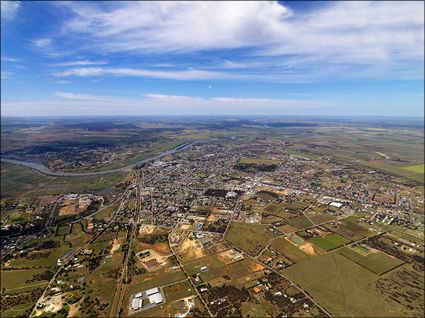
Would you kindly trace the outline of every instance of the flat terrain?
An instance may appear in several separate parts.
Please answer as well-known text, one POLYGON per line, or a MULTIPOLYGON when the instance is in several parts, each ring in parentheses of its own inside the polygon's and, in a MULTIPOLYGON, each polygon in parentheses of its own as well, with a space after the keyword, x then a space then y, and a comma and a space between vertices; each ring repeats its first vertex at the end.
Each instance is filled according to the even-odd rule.
POLYGON ((372 316, 404 316, 401 305, 393 301, 389 303, 377 296, 374 291, 369 290, 369 285, 373 284, 378 278, 375 274, 338 253, 330 253, 325 255, 316 257, 292 266, 283 272, 296 282, 316 299, 331 312, 335 316, 353 317, 372 316))
POLYGON ((336 317, 421 316, 424 309, 424 284, 423 267, 424 247, 423 124, 401 120, 315 119, 243 118, 163 118, 78 119, 68 120, 39 119, 22 123, 19 119, 8 121, 2 132, 2 156, 31 158, 56 171, 97 171, 123 166, 192 140, 204 140, 189 147, 123 173, 94 176, 70 177, 47 176, 29 168, 2 163, 1 182, 2 305, 1 316, 29 316, 32 310, 34 315, 61 317, 108 317, 112 316, 159 317, 268 317, 325 317, 327 312, 336 317), (164 303, 134 313, 130 307, 131 295, 152 288, 159 288, 164 296, 164 303))
POLYGON ((275 235, 269 230, 267 226, 263 225, 241 223, 237 222, 233 222, 230 226, 226 234, 226 240, 230 243, 251 255, 257 255, 267 244, 275 235))
POLYGON ((349 243, 349 240, 348 240, 341 236, 337 234, 331 234, 324 237, 316 236, 312 238, 309 239, 309 241, 324 250, 327 251, 331 250, 349 243))

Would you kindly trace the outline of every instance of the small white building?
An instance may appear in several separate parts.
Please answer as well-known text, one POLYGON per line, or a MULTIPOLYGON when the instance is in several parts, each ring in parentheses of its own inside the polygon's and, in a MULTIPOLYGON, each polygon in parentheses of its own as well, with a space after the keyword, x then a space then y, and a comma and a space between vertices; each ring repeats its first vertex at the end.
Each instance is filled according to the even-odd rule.
POLYGON ((332 202, 328 205, 338 208, 339 208, 344 204, 337 202, 332 202))
POLYGON ((132 300, 132 310, 138 310, 140 308, 139 305, 139 299, 135 298, 132 300))
POLYGON ((156 288, 152 288, 145 291, 145 295, 148 296, 155 294, 160 292, 159 288, 155 287, 156 288))

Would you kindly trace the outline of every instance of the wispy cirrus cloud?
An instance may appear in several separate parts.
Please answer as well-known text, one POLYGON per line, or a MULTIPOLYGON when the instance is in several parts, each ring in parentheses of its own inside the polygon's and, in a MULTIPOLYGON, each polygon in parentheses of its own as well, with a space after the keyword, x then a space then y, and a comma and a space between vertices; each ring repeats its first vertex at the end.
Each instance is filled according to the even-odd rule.
POLYGON ((391 74, 400 69, 400 64, 405 64, 415 61, 424 62, 424 29, 424 2, 367 1, 333 2, 307 13, 293 12, 283 4, 274 2, 125 2, 112 6, 99 6, 83 3, 65 3, 75 16, 65 22, 63 28, 68 32, 87 38, 90 43, 89 47, 112 53, 116 52, 139 53, 179 53, 223 49, 247 48, 251 64, 225 60, 223 66, 230 68, 261 67, 254 63, 258 57, 270 56, 281 57, 281 61, 288 59, 297 60, 297 65, 292 68, 300 72, 304 71, 300 65, 314 71, 314 66, 348 64, 371 66, 391 69, 391 74))
POLYGON ((105 96, 93 95, 76 93, 66 92, 55 92, 55 95, 62 98, 70 100, 90 101, 108 101, 112 100, 112 96, 105 96))
POLYGON ((213 109, 215 114, 259 114, 296 114, 301 110, 306 110, 311 112, 320 107, 334 108, 333 103, 312 100, 278 99, 257 98, 219 97, 208 98, 197 96, 176 95, 153 93, 144 94, 144 98, 133 99, 110 96, 103 96, 70 92, 55 92, 55 95, 64 99, 57 101, 47 101, 7 102, 2 103, 2 116, 37 115, 99 115, 99 111, 103 115, 209 115, 213 109))
POLYGON ((42 48, 46 48, 50 47, 52 43, 52 39, 50 38, 38 38, 40 39, 35 39, 31 42, 37 47, 42 48))
POLYGON ((3 56, 1 57, 1 61, 15 63, 20 62, 20 60, 19 59, 3 56))
POLYGON ((100 65, 105 65, 109 63, 106 61, 100 60, 102 61, 83 60, 79 60, 77 61, 73 61, 57 63, 56 63, 51 66, 65 66, 63 67, 70 66, 83 66, 100 65))
POLYGON ((192 69, 182 70, 158 70, 138 69, 130 68, 98 67, 88 67, 84 68, 75 68, 63 71, 53 73, 54 76, 59 77, 78 76, 83 77, 106 76, 104 75, 114 76, 143 77, 163 79, 186 80, 224 79, 238 78, 238 75, 232 75, 227 73, 214 71, 192 69))
POLYGON ((11 77, 14 73, 12 72, 5 71, 1 71, 1 79, 7 79, 11 77))
POLYGON ((21 5, 21 2, 19 1, 1 1, 1 17, 2 21, 4 18, 5 20, 12 19, 15 17, 21 5))

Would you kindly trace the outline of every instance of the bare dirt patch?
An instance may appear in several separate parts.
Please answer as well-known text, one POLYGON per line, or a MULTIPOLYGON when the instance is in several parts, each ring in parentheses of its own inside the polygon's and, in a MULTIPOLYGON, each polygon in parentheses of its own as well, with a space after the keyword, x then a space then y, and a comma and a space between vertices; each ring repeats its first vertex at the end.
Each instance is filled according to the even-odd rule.
POLYGON ((309 255, 310 255, 314 256, 319 254, 314 248, 312 244, 308 242, 306 242, 297 246, 302 251, 309 255))
POLYGON ((51 204, 55 202, 59 196, 56 196, 51 195, 47 196, 40 196, 39 199, 39 204, 44 206, 45 205, 51 204))
POLYGON ((154 249, 160 253, 166 255, 171 253, 171 252, 167 244, 165 243, 155 243, 153 246, 154 249))
POLYGON ((118 239, 114 239, 110 252, 111 255, 119 249, 121 245, 120 241, 118 239))
POLYGON ((73 215, 78 213, 77 209, 75 204, 70 204, 72 205, 66 205, 60 208, 59 212, 59 216, 69 215, 73 215))
POLYGON ((194 259, 199 258, 205 256, 205 252, 201 245, 201 247, 200 247, 196 244, 196 240, 188 237, 183 241, 179 247, 179 251, 182 256, 183 257, 187 259, 194 259))
POLYGON ((142 226, 141 226, 139 231, 139 235, 148 235, 153 233, 155 229, 155 226, 151 225, 144 225, 142 226))
POLYGON ((252 271, 254 272, 261 271, 265 269, 265 267, 259 263, 255 263, 257 262, 253 263, 252 264, 252 271))
POLYGON ((226 265, 239 261, 244 259, 243 255, 233 249, 229 249, 229 250, 224 251, 219 254, 218 253, 218 258, 226 265))
POLYGON ((288 234, 295 233, 297 231, 299 231, 294 227, 290 225, 286 224, 277 228, 286 234, 288 234))

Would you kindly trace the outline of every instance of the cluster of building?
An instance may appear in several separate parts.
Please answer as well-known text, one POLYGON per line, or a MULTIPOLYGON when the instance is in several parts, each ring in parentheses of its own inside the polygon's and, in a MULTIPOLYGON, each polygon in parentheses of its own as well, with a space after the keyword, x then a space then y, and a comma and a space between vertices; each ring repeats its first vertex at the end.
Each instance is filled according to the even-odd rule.
POLYGON ((131 311, 135 312, 152 308, 159 305, 164 303, 164 298, 161 291, 158 287, 157 287, 139 292, 133 295, 131 299, 131 305, 130 307, 131 311))

